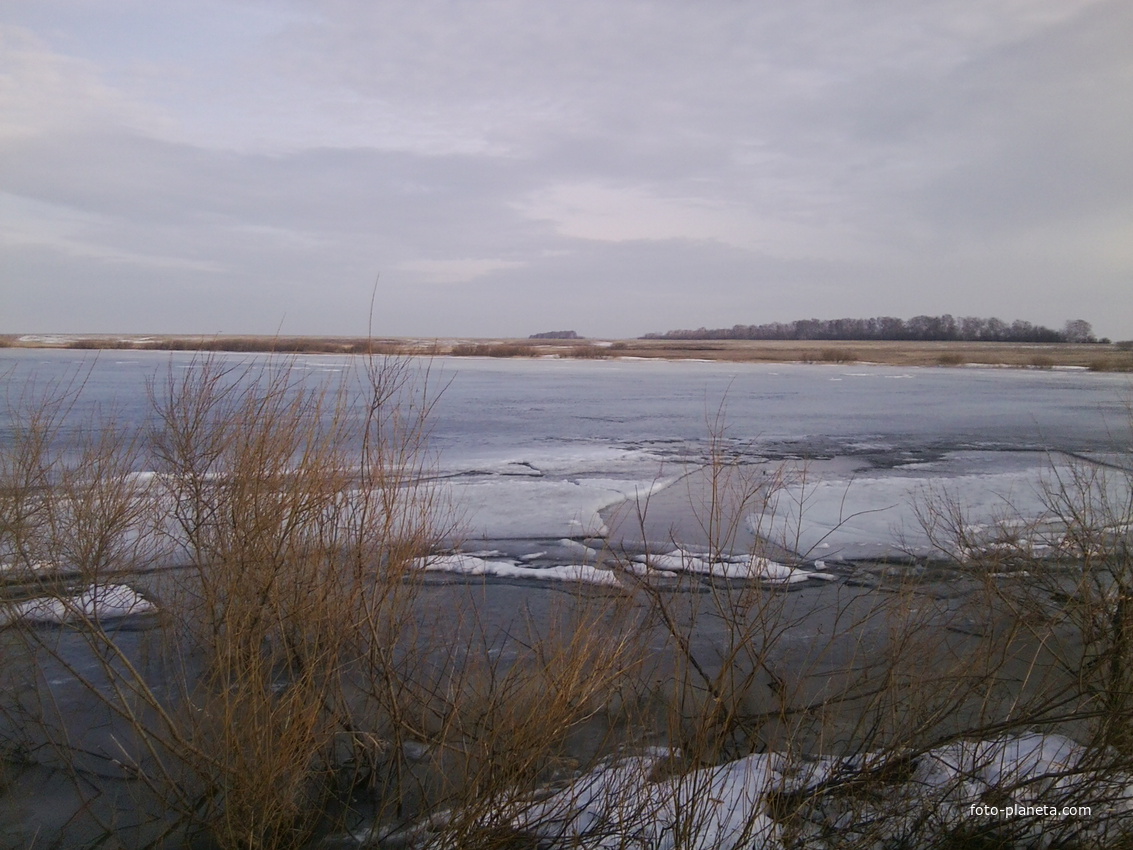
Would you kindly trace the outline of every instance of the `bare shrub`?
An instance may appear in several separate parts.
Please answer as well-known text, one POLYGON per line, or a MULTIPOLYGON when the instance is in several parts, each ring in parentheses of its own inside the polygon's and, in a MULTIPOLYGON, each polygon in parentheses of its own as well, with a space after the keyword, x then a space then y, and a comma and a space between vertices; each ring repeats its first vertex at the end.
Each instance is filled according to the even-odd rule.
POLYGON ((1092 371, 1103 372, 1133 372, 1133 359, 1128 350, 1114 350, 1110 356, 1091 358, 1087 364, 1087 368, 1092 371))
POLYGON ((499 343, 489 344, 476 344, 468 343, 453 346, 449 354, 455 356, 480 356, 509 358, 514 357, 526 357, 535 356, 536 350, 532 345, 499 343))
POLYGON ((577 359, 606 359, 609 355, 608 349, 602 346, 591 344, 586 344, 582 345, 576 345, 569 349, 568 356, 577 359))
POLYGON ((284 359, 253 367, 205 356, 152 387, 156 421, 147 440, 104 421, 92 422, 76 443, 69 415, 75 390, 18 407, 13 440, 0 451, 0 543, 7 563, 22 565, 30 576, 50 563, 50 581, 35 586, 39 607, 75 624, 64 631, 35 626, 16 599, 3 604, 3 615, 19 627, 5 632, 22 646, 3 673, 35 682, 19 702, 0 705, 15 732, 8 750, 24 745, 72 774, 94 825, 74 840, 105 840, 122 832, 92 770, 124 772, 139 795, 143 840, 203 840, 225 848, 299 847, 361 818, 376 840, 444 810, 458 813, 430 829, 454 846, 482 845, 523 798, 614 746, 605 730, 635 725, 633 702, 619 697, 642 659, 640 633, 621 593, 580 594, 538 621, 528 618, 500 634, 482 624, 469 595, 451 594, 433 611, 415 564, 449 533, 447 508, 428 481, 425 437, 432 399, 405 359, 367 359, 364 373, 339 384, 313 383, 284 359), (160 627, 136 646, 101 609, 75 595, 78 587, 106 588, 108 579, 139 584, 161 606, 160 627), (82 692, 86 715, 75 715, 56 701, 54 689, 64 680, 82 692), (133 475, 137 468, 156 470, 150 479, 133 475))
POLYGON ((130 349, 135 346, 130 340, 107 338, 84 338, 72 340, 66 344, 66 348, 76 350, 130 349))
MULTIPOLYGON (((368 360, 360 394, 351 386, 308 385, 282 361, 257 370, 205 357, 155 391, 156 425, 146 467, 158 470, 150 486, 141 492, 128 474, 137 466, 138 440, 102 422, 78 452, 59 441, 63 409, 56 403, 35 407, 4 458, 3 548, 24 564, 58 563, 98 588, 110 573, 138 565, 141 555, 186 565, 162 581, 165 644, 158 665, 147 669, 123 649, 115 629, 60 589, 53 598, 81 625, 89 661, 80 666, 48 635, 33 629, 21 632, 34 655, 48 657, 66 669, 138 744, 116 756, 188 833, 205 832, 222 847, 299 846, 319 827, 338 788, 343 736, 362 741, 377 719, 348 698, 348 671, 359 653, 392 628, 383 609, 416 557, 430 548, 442 517, 432 491, 424 483, 423 437, 430 401, 414 392, 406 360, 368 360)), ((66 718, 53 716, 50 693, 44 693, 38 710, 43 731, 65 758, 70 757, 66 718)))
POLYGON ((1133 645, 1130 641, 1132 615, 1125 601, 1133 592, 1133 562, 1130 555, 1130 530, 1133 525, 1133 467, 1125 466, 1064 459, 1052 464, 1043 479, 1040 495, 1044 511, 1039 517, 1021 516, 1008 504, 992 522, 973 522, 963 505, 943 492, 935 494, 922 505, 922 523, 942 552, 961 561, 974 575, 985 577, 989 608, 1040 643, 1047 666, 1057 668, 1063 675, 1062 691, 1046 689, 1041 696, 1053 704, 1065 697, 1074 707, 1072 732, 1087 733, 1097 746, 1133 756, 1133 645))
POLYGON ((860 359, 858 353, 851 349, 835 347, 821 349, 818 354, 818 359, 820 362, 835 363, 851 363, 856 362, 860 359))

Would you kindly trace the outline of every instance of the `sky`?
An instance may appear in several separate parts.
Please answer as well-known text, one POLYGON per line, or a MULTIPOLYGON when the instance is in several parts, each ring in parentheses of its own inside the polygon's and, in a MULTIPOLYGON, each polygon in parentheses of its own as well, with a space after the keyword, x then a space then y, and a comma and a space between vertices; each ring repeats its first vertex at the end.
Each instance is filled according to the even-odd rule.
POLYGON ((1133 2, 1111 0, 319 0, 0 0, 0 333, 252 333, 496 337, 569 329, 593 337, 631 337, 654 331, 817 318, 955 314, 1025 320, 1058 328, 1069 318, 1085 318, 1099 335, 1133 339, 1133 2))

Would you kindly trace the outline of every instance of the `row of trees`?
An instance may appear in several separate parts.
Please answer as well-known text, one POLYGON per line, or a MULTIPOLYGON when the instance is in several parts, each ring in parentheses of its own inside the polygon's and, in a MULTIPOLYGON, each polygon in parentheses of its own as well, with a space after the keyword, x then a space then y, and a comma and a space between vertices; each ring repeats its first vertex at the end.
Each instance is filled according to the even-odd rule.
POLYGON ((1090 323, 1081 319, 1067 321, 1061 332, 1020 319, 1009 323, 997 318, 959 317, 946 314, 939 316, 919 315, 907 320, 893 317, 845 318, 828 320, 810 319, 754 325, 736 325, 731 328, 683 330, 646 334, 645 339, 811 340, 944 341, 971 341, 1057 343, 1094 343, 1099 341, 1094 335, 1090 323))

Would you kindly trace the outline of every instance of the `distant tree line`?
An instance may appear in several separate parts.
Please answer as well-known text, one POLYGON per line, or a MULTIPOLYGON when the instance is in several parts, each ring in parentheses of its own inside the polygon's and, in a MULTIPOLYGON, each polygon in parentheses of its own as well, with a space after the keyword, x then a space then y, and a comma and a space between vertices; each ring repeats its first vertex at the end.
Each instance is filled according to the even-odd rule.
POLYGON ((574 330, 565 330, 561 331, 552 331, 533 334, 529 336, 529 339, 580 339, 579 335, 574 330))
POLYGON ((893 317, 845 318, 827 320, 807 319, 783 323, 776 322, 759 325, 736 325, 731 328, 682 330, 646 334, 643 339, 723 339, 748 340, 961 341, 1025 342, 1038 343, 1098 343, 1089 322, 1079 319, 1067 321, 1061 332, 1020 319, 1008 323, 997 318, 959 317, 945 314, 940 316, 921 315, 905 320, 893 317))

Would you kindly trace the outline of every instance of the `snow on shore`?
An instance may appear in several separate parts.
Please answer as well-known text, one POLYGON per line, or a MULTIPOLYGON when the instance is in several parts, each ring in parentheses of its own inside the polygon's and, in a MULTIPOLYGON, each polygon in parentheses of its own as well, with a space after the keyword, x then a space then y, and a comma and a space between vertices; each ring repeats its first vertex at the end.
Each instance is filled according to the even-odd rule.
MULTIPOLYGON (((903 780, 878 778, 884 765, 907 760, 900 754, 865 754, 850 758, 791 759, 780 753, 756 754, 717 766, 679 773, 679 754, 661 749, 607 762, 554 793, 534 801, 503 801, 491 821, 550 848, 639 848, 645 850, 760 848, 771 850, 802 845, 820 850, 863 840, 865 846, 922 846, 992 825, 1010 831, 1015 846, 1052 847, 1072 838, 1078 846, 1098 845, 1133 826, 1133 777, 1101 768, 1085 747, 1061 735, 1030 733, 976 741, 958 741, 909 758, 903 780)), ((410 843, 422 846, 430 841, 420 832, 410 843)))

